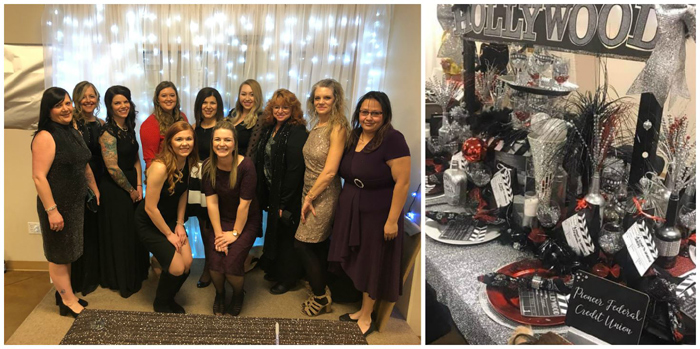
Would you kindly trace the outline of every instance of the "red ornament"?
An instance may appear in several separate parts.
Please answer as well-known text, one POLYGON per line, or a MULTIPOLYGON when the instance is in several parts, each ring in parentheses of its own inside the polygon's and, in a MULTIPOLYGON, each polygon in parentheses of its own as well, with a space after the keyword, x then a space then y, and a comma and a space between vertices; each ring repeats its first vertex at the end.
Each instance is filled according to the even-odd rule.
POLYGON ((485 159, 487 150, 486 143, 481 139, 476 137, 472 137, 464 141, 462 148, 462 153, 465 159, 469 162, 477 162, 481 161, 485 159))

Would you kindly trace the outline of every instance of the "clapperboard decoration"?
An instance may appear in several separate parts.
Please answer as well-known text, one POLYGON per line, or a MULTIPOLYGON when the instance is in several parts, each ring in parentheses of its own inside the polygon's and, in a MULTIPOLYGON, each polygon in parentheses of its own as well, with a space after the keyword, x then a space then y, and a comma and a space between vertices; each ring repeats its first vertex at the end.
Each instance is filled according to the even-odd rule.
POLYGON ((646 294, 606 279, 601 278, 583 271, 578 271, 574 276, 574 281, 568 304, 565 324, 593 336, 610 344, 638 344, 641 336, 650 296, 646 294))
POLYGON ((548 290, 520 287, 519 290, 519 299, 521 315, 529 317, 546 317, 565 316, 568 308, 568 296, 548 290))
POLYGON ((489 231, 486 226, 477 226, 473 220, 455 220, 449 222, 446 229, 441 234, 439 238, 442 240, 451 240, 475 242, 480 242, 485 240, 486 236, 489 231))
POLYGON ((630 256, 640 276, 644 275, 658 257, 658 252, 654 242, 652 231, 644 219, 640 219, 629 228, 623 235, 623 239, 627 247, 630 256))
POLYGON ((498 207, 505 207, 509 205, 513 202, 513 190, 512 186, 513 180, 513 170, 507 166, 497 161, 497 170, 490 182, 495 200, 498 207))
POLYGON ((588 228, 588 220, 586 219, 588 210, 582 210, 562 222, 562 228, 567 242, 573 252, 580 256, 590 256, 595 250, 595 245, 588 228))
POLYGON ((693 270, 683 275, 684 279, 676 288, 676 295, 680 302, 680 310, 686 315, 695 320, 696 315, 696 272, 694 268, 693 270))

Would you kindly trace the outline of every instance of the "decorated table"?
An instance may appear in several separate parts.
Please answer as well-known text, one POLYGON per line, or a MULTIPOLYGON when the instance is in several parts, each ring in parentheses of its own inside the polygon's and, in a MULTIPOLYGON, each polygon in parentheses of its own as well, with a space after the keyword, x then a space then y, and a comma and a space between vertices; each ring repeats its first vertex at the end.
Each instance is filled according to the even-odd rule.
POLYGON ((576 344, 662 344, 695 342, 695 266, 696 144, 690 116, 662 110, 673 105, 677 97, 690 99, 685 74, 685 40, 695 40, 695 5, 689 5, 437 5, 438 20, 444 31, 438 56, 445 75, 426 80, 426 99, 441 107, 440 123, 430 122, 432 136, 426 139, 426 279, 435 289, 438 299, 450 308, 454 321, 471 344, 540 343, 543 339, 576 344), (609 82, 606 62, 601 57, 647 62, 626 94, 641 94, 639 101, 617 95, 609 82), (580 91, 576 82, 569 80, 573 68, 571 53, 595 55, 601 71, 578 71, 578 80, 599 76, 593 89, 580 91), (584 12, 588 18, 586 29, 576 25, 584 12), (655 28, 647 28, 649 16, 656 16, 655 28), (621 30, 613 38, 607 28, 616 26, 621 30), (621 12, 615 21, 610 14, 616 6, 621 12), (475 41, 482 43, 478 55, 475 41), (645 42, 645 34, 656 34, 645 42))

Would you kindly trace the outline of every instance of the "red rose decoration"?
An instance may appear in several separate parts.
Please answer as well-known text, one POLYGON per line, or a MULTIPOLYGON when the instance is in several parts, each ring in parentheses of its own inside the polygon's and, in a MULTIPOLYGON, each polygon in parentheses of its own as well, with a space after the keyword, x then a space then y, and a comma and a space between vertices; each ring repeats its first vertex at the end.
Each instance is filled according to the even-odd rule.
POLYGON ((472 137, 464 141, 462 148, 462 153, 465 159, 469 162, 478 162, 484 160, 486 156, 487 149, 486 144, 483 140, 476 137, 472 137))

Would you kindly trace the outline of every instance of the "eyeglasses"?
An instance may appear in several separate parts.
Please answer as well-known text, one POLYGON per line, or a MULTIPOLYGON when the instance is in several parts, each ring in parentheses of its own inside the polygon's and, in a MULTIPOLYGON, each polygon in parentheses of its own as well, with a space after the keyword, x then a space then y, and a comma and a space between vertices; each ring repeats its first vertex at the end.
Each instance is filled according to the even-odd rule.
POLYGON ((383 112, 379 111, 373 111, 371 112, 367 110, 362 110, 358 113, 362 116, 365 117, 369 115, 370 115, 373 117, 377 117, 383 115, 383 112))

